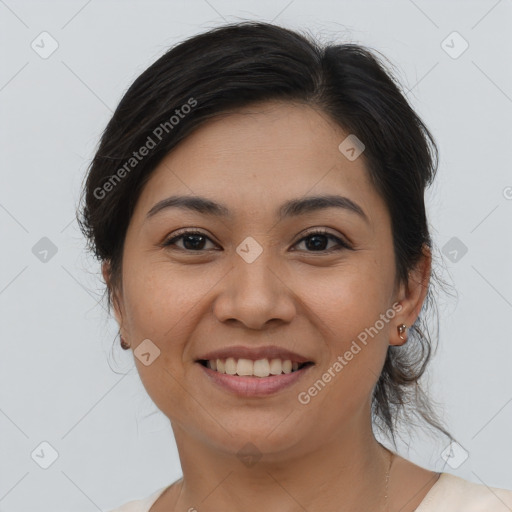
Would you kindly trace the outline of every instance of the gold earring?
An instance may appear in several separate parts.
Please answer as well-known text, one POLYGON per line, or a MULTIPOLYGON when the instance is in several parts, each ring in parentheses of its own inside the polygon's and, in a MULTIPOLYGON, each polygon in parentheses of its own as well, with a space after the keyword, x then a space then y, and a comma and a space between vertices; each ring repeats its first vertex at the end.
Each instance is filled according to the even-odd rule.
POLYGON ((129 349, 131 345, 125 341, 123 337, 121 335, 120 338, 121 346, 124 350, 128 350, 129 349))
POLYGON ((404 338, 402 335, 405 331, 406 333, 407 326, 404 324, 400 324, 397 328, 399 336, 401 340, 406 341, 407 337, 404 338))

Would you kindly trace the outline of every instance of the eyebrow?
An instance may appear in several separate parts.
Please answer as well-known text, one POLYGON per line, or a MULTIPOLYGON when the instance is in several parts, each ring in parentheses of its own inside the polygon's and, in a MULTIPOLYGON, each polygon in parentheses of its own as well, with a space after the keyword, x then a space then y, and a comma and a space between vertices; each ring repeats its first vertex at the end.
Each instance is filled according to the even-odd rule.
MULTIPOLYGON (((340 208, 358 215, 369 224, 369 219, 361 207, 356 203, 347 197, 336 195, 319 195, 289 200, 282 204, 277 211, 277 217, 279 221, 285 218, 294 217, 329 208, 340 208)), ((174 208, 184 209, 206 215, 227 218, 231 218, 234 216, 226 206, 201 196, 187 196, 171 196, 160 201, 153 206, 146 215, 146 219, 152 217, 165 209, 174 208)))

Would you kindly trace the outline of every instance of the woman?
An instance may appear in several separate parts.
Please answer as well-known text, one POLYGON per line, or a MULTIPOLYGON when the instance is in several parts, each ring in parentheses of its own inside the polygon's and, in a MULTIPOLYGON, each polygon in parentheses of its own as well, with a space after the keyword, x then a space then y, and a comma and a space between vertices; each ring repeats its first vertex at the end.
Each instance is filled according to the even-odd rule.
POLYGON ((488 487, 415 465, 376 441, 373 426, 394 437, 398 421, 412 412, 451 438, 436 418, 418 383, 430 356, 431 344, 424 318, 431 301, 432 251, 423 194, 435 175, 438 151, 428 130, 408 104, 391 75, 370 50, 351 44, 324 47, 290 30, 263 23, 247 22, 224 26, 192 38, 171 49, 146 70, 127 91, 103 134, 85 183, 80 225, 101 264, 109 299, 120 327, 121 346, 132 349, 141 380, 153 401, 172 423, 184 478, 142 500, 127 504, 116 511, 228 511, 232 510, 329 511, 504 511, 512 508, 512 492, 488 487))

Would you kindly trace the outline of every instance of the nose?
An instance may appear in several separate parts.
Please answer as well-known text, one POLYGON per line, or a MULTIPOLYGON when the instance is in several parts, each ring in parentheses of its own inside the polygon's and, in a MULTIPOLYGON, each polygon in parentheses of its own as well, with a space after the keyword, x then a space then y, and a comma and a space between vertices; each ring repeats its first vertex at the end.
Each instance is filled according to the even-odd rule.
POLYGON ((236 253, 233 258, 233 267, 219 284, 222 288, 213 305, 213 313, 220 322, 238 323, 250 329, 261 330, 268 324, 275 323, 287 323, 291 322, 296 313, 296 308, 293 291, 287 283, 285 274, 278 266, 270 254, 270 250, 264 250, 256 260, 249 263, 236 253))

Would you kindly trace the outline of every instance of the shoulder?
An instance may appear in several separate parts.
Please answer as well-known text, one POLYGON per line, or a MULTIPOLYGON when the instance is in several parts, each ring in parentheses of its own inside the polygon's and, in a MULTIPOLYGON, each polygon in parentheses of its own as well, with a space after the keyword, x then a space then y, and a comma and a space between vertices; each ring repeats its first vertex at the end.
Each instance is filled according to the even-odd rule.
POLYGON ((471 482, 448 473, 442 473, 438 480, 415 512, 452 512, 455 510, 460 510, 466 512, 510 512, 512 509, 512 490, 506 490, 488 486, 484 484, 471 482))
POLYGON ((163 487, 145 498, 137 500, 133 500, 122 505, 121 506, 108 512, 149 512, 151 507, 165 490, 168 487, 163 487))

